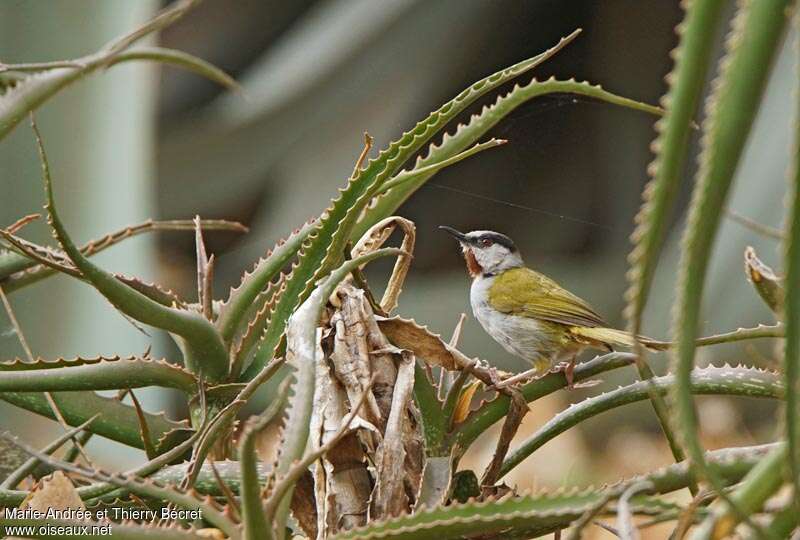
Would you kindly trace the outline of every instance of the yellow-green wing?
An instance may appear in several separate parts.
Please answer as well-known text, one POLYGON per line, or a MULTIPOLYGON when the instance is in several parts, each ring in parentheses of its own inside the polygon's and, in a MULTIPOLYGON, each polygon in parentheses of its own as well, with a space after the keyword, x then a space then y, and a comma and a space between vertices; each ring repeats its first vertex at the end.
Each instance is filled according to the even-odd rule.
POLYGON ((489 302, 494 309, 505 313, 545 320, 570 326, 603 327, 608 326, 589 304, 560 286, 556 282, 545 276, 527 268, 515 268, 507 271, 497 276, 489 290, 489 302))

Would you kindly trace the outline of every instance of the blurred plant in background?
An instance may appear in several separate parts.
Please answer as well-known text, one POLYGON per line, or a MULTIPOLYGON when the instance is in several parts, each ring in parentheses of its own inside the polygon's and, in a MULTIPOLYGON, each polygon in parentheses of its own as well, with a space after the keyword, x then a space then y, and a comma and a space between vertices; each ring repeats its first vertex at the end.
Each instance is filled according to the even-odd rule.
MULTIPOLYGON (((632 539, 647 515, 682 534, 694 523, 694 538, 725 537, 741 522, 744 532, 779 538, 797 525, 790 504, 778 491, 798 478, 796 301, 793 289, 794 238, 758 223, 775 220, 774 203, 786 189, 779 183, 742 182, 731 205, 757 221, 727 211, 738 229, 718 231, 726 210, 727 195, 753 123, 752 160, 745 158, 738 174, 759 175, 766 163, 771 178, 781 178, 789 155, 774 154, 788 134, 772 127, 775 118, 787 119, 790 53, 780 54, 790 1, 742 2, 730 32, 718 79, 708 95, 699 170, 681 247, 669 240, 696 129, 693 119, 712 71, 717 42, 729 15, 722 1, 698 0, 689 5, 654 150, 657 155, 634 237, 627 315, 631 332, 664 333, 675 273, 680 274, 675 305, 673 375, 650 369, 643 352, 607 354, 579 366, 578 381, 634 363, 642 380, 582 400, 561 412, 563 377, 554 373, 491 397, 492 373, 458 348, 489 357, 482 334, 460 324, 449 343, 412 320, 389 315, 402 297, 402 312, 437 327, 448 327, 464 304, 464 282, 440 275, 448 253, 416 237, 414 222, 391 215, 438 171, 484 161, 486 170, 457 184, 438 182, 403 208, 426 231, 441 214, 441 196, 478 202, 461 223, 526 228, 546 250, 582 249, 601 297, 613 298, 623 268, 605 250, 621 249, 613 231, 626 229, 638 182, 602 189, 600 171, 574 160, 556 166, 549 152, 534 155, 536 178, 557 178, 554 185, 504 187, 497 177, 515 144, 457 164, 478 152, 501 145, 498 122, 520 106, 519 125, 551 106, 600 101, 661 115, 663 111, 583 83, 553 79, 510 87, 511 81, 559 51, 576 33, 546 52, 473 84, 368 161, 373 140, 369 135, 349 183, 326 211, 291 233, 240 279, 230 277, 265 245, 315 215, 336 183, 332 170, 350 170, 363 110, 379 126, 401 125, 422 94, 452 79, 442 72, 471 57, 450 55, 447 40, 474 47, 478 40, 435 31, 456 12, 464 16, 466 35, 492 35, 486 21, 511 15, 486 3, 348 2, 293 3, 272 12, 274 42, 238 32, 244 51, 266 50, 263 56, 234 52, 242 91, 217 95, 178 78, 164 80, 162 127, 157 156, 159 214, 167 216, 218 215, 229 210, 254 229, 243 244, 220 236, 206 248, 208 230, 243 231, 241 224, 216 220, 149 221, 77 248, 63 224, 118 207, 144 218, 151 191, 147 166, 152 150, 154 100, 148 76, 132 72, 132 82, 98 92, 137 104, 127 125, 89 98, 83 111, 63 119, 97 119, 104 128, 86 128, 105 152, 77 137, 49 156, 55 177, 69 177, 85 169, 115 176, 72 191, 60 220, 41 139, 48 213, 59 248, 35 244, 37 217, 7 206, 1 286, 15 304, 29 292, 14 292, 58 271, 99 290, 122 318, 112 333, 99 309, 56 295, 69 308, 48 315, 23 304, 19 322, 9 302, 8 349, 17 339, 27 360, 2 364, 0 398, 74 427, 40 452, 7 436, 33 457, 23 464, 9 452, 1 502, 16 507, 28 494, 15 489, 28 475, 60 469, 92 481, 70 492, 70 502, 95 508, 148 504, 203 510, 205 534, 284 537, 286 524, 310 537, 530 537, 569 527, 575 538, 599 515, 615 515, 617 534, 632 539), (159 285, 104 271, 87 257, 141 232, 194 229, 191 276, 181 269, 179 252, 168 252, 159 285), (782 398, 786 387, 786 441, 754 447, 752 438, 731 436, 743 423, 724 398, 712 397, 695 410, 692 394, 782 398), (650 400, 666 438, 634 417, 611 438, 600 460, 589 455, 574 427, 588 418, 628 403, 650 400), (542 446, 565 430, 569 450, 508 481, 539 479, 557 485, 585 485, 585 475, 608 479, 651 471, 608 487, 522 495, 499 480, 542 446), (92 433, 144 451, 146 461, 122 476, 101 473, 82 448, 92 433), (783 355, 786 381, 776 372, 743 367, 695 368, 695 346, 745 342, 713 348, 715 358, 775 368, 783 355), (150 413, 164 393, 139 402, 132 389, 154 386, 173 388, 171 417, 188 417, 188 424, 150 413), (786 281, 757 258, 765 244, 787 238, 786 281), (385 279, 386 267, 360 271, 366 263, 388 254, 398 258, 380 302, 367 284, 385 279), (267 407, 238 431, 233 420, 260 387, 267 407), (533 400, 534 431, 508 455, 509 445, 533 400), (786 349, 752 349, 748 340, 786 334, 786 349), (637 443, 653 461, 631 471, 625 457, 637 443), (376 75, 376 67, 415 58, 415 70, 395 68, 394 77, 376 75), (135 321, 168 331, 176 345, 154 340, 135 321), (401 249, 380 247, 398 227, 405 234, 401 249), (705 325, 700 311, 704 282, 713 308, 705 325), (44 362, 35 358, 97 355, 98 349, 109 357, 44 362), (698 419, 717 428, 706 432, 714 452, 698 438, 698 419), (214 285, 235 284, 225 301, 214 300, 214 285), (759 123, 756 116, 774 59, 780 66, 763 98, 759 123), (693 501, 657 496, 689 487, 693 501), (59 461, 45 456, 72 439, 72 447, 59 461), (460 123, 437 143, 426 145, 448 123, 460 123), (746 271, 756 296, 741 277, 741 254, 746 244, 746 271), (421 270, 406 282, 412 252, 421 270), (86 322, 66 327, 64 311, 86 322), (418 40, 413 31, 429 32, 437 41, 418 40), (97 342, 80 337, 88 331, 103 336, 97 342), (670 452, 677 463, 658 470, 670 452), (216 262, 223 249, 233 263, 216 262), (710 256, 718 233, 723 244, 710 256), (486 431, 503 419, 500 433, 486 431), (108 398, 93 392, 115 389, 108 398)), ((238 86, 221 69, 179 50, 138 44, 148 34, 165 28, 163 43, 186 41, 195 1, 181 1, 147 21, 148 9, 109 4, 109 23, 144 24, 91 54, 74 60, 1 66, 0 147, 21 163, 30 156, 16 126, 25 115, 86 74, 109 79, 129 61, 154 61, 183 67, 231 88, 238 86)), ((598 163, 618 163, 624 178, 638 179, 643 165, 606 141, 596 143, 598 163)), ((220 6, 211 2, 193 23, 216 36, 212 13, 220 6)), ((114 529, 131 537, 168 534, 129 524, 114 529)), ((250 5, 232 15, 233 27, 254 27, 250 5)), ((752 423, 758 440, 775 440, 773 422, 752 423)), ((32 502, 64 479, 56 475, 30 492, 32 502)), ((158 266, 153 255, 137 256, 144 278, 158 266)), ((648 136, 632 127, 621 131, 638 144, 648 136)), ((36 25, 47 18, 34 8, 23 12, 36 25)), ((615 13, 613 7, 583 8, 584 14, 615 13)), ((586 136, 587 121, 575 121, 575 136, 586 136)), ((169 534, 189 538, 200 531, 172 529, 169 534)), ((555 274, 586 273, 586 264, 555 274)), ((536 13, 559 10, 543 1, 536 13)))

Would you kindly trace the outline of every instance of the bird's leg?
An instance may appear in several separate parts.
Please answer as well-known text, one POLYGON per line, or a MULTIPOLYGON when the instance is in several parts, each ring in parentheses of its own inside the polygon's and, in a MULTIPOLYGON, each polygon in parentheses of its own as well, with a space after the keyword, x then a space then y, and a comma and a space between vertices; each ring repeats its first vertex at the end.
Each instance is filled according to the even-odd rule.
POLYGON ((576 362, 577 354, 572 354, 568 361, 561 362, 556 365, 555 368, 558 371, 562 371, 564 374, 568 389, 571 390, 575 388, 574 381, 574 373, 576 362))

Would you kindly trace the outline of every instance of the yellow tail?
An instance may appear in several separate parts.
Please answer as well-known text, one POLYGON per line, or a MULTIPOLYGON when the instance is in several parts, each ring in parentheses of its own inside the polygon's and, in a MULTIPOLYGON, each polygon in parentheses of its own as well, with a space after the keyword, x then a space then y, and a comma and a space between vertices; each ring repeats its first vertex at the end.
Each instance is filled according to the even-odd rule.
POLYGON ((643 336, 637 336, 635 337, 628 332, 611 328, 597 327, 571 327, 570 332, 578 336, 594 341, 611 346, 615 345, 630 348, 634 347, 637 341, 647 348, 652 350, 661 351, 668 349, 671 344, 659 341, 643 336))

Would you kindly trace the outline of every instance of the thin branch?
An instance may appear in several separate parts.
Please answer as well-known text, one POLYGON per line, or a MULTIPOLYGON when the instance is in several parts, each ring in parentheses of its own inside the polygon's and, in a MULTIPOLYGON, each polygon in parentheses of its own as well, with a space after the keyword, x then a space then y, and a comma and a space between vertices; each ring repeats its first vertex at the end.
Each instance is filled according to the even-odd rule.
POLYGON ((355 178, 360 170, 370 151, 372 147, 374 140, 366 131, 364 134, 364 146, 360 155, 355 165, 351 178, 355 178))
POLYGON ((510 445, 520 426, 524 417, 529 410, 526 400, 517 389, 511 387, 511 401, 508 413, 504 421, 496 447, 495 452, 489 465, 486 469, 481 480, 481 486, 493 486, 498 480, 503 462, 508 452, 510 445))
POLYGON ((40 218, 41 214, 35 213, 24 216, 6 228, 7 231, 14 234, 19 230, 28 224, 40 218))
POLYGON ((727 217, 743 226, 760 235, 769 238, 778 240, 782 240, 786 237, 781 230, 767 225, 762 224, 750 218, 740 214, 730 209, 726 210, 726 217, 727 217))

